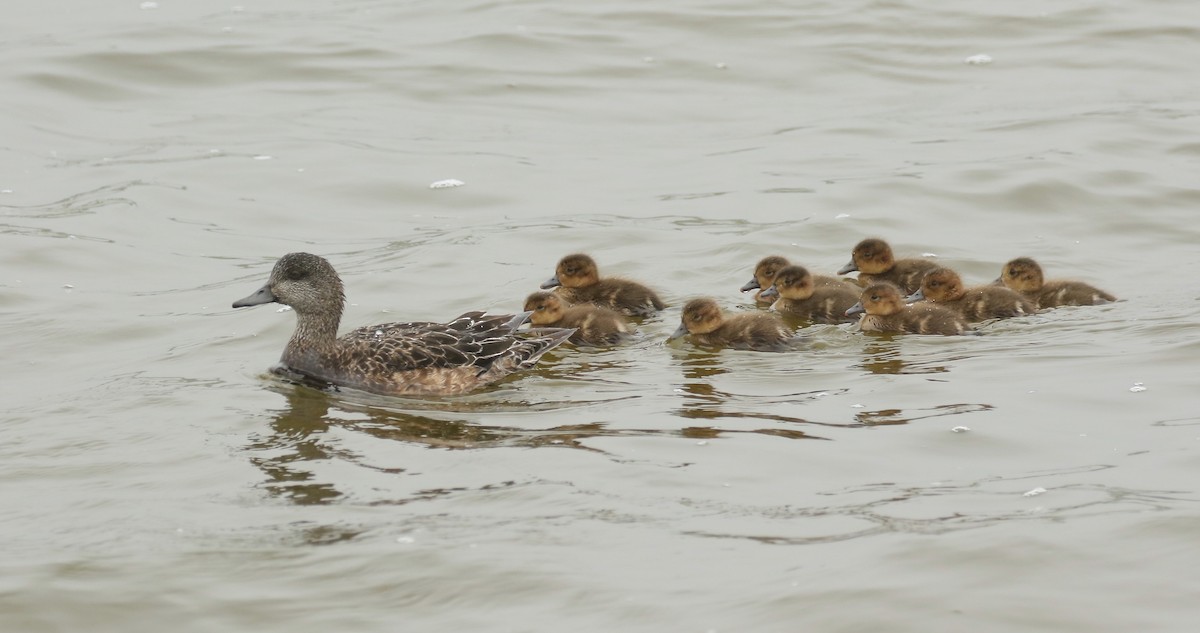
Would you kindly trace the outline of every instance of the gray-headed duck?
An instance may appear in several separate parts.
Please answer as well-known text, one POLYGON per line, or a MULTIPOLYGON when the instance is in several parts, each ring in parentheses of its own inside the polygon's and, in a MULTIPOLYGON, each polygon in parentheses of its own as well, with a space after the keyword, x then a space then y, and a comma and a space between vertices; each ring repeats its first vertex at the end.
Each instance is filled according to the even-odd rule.
POLYGON ((833 285, 816 285, 810 272, 802 266, 792 265, 779 270, 771 286, 760 294, 766 299, 771 300, 778 299, 771 308, 783 314, 821 323, 836 323, 853 322, 858 319, 846 315, 846 311, 858 301, 859 293, 843 282, 833 285))
POLYGON ((573 343, 598 347, 616 345, 631 338, 632 330, 625 318, 616 311, 591 304, 568 305, 557 295, 551 292, 540 291, 531 294, 525 299, 524 310, 530 312, 530 321, 533 326, 575 328, 575 332, 568 340, 573 343))
POLYGON ((859 323, 862 331, 897 332, 920 334, 956 335, 973 332, 965 318, 953 311, 927 302, 906 306, 899 288, 888 282, 878 282, 866 287, 860 295, 860 302, 846 311, 847 315, 863 313, 859 323))
POLYGON ((766 312, 757 311, 728 316, 724 314, 715 300, 710 298, 692 299, 683 307, 680 326, 667 340, 672 340, 688 335, 693 343, 707 347, 727 347, 738 349, 779 352, 794 348, 798 341, 791 330, 778 315, 766 312))
POLYGON ((629 316, 649 316, 666 307, 654 291, 637 282, 618 278, 600 278, 595 260, 585 254, 572 254, 564 257, 557 264, 554 277, 541 284, 542 289, 556 288, 555 292, 570 305, 589 303, 612 309, 629 316))
POLYGON ((1005 286, 1020 293, 1037 304, 1040 309, 1066 305, 1095 305, 1116 301, 1116 297, 1111 294, 1083 282, 1067 280, 1045 280, 1042 269, 1036 261, 1027 257, 1020 257, 1010 261, 1004 265, 999 281, 1005 286))
POLYGON ((283 353, 280 368, 329 385, 343 386, 386 395, 451 395, 464 393, 502 378, 518 370, 531 368, 545 352, 566 340, 575 330, 546 328, 517 332, 517 328, 530 316, 526 313, 515 315, 486 315, 482 312, 468 312, 447 323, 417 322, 373 325, 355 329, 338 338, 337 333, 345 302, 342 281, 326 259, 309 253, 289 253, 277 261, 266 284, 251 295, 232 304, 236 308, 275 302, 290 306, 296 314, 297 326, 283 353))
POLYGON ((1037 306, 1023 295, 1003 286, 990 285, 965 288, 959 275, 951 269, 942 267, 931 270, 924 276, 920 289, 905 299, 906 302, 914 302, 925 301, 954 310, 970 321, 979 321, 995 318, 1006 318, 1032 314, 1037 311, 1037 306))
POLYGON ((917 258, 895 259, 890 245, 882 239, 868 238, 861 241, 854 247, 850 262, 837 271, 840 275, 856 271, 860 273, 858 277, 859 285, 865 287, 876 282, 889 282, 899 287, 906 294, 916 292, 925 273, 939 265, 931 259, 917 258))

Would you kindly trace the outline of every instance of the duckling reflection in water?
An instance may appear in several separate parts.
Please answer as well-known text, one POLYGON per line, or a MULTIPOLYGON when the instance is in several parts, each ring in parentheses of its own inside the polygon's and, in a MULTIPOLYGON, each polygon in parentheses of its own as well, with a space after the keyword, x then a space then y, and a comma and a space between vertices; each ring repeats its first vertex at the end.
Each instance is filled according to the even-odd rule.
POLYGON ((779 352, 795 349, 801 342, 777 314, 762 312, 751 312, 729 316, 724 314, 715 300, 709 297, 690 300, 683 308, 680 327, 667 339, 672 340, 688 335, 695 345, 710 347, 724 347, 747 350, 779 352))
POLYGON ((933 304, 924 302, 909 306, 904 305, 900 289, 889 283, 875 283, 864 289, 860 296, 861 301, 846 311, 847 315, 863 313, 859 322, 861 331, 898 332, 920 334, 952 335, 974 333, 965 318, 953 311, 933 304))
POLYGON ((839 282, 835 285, 816 285, 814 276, 804 267, 792 265, 781 269, 776 276, 772 285, 760 294, 767 299, 778 299, 772 307, 775 311, 802 319, 822 323, 844 323, 857 321, 855 317, 846 315, 846 311, 858 302, 858 293, 846 284, 839 282))
MULTIPOLYGON (((776 297, 769 297, 763 296, 774 282, 779 272, 791 264, 787 259, 781 256, 768 256, 760 260, 756 266, 751 280, 741 287, 741 292, 759 289, 753 297, 758 304, 770 305, 776 302, 776 297)), ((822 275, 811 275, 813 285, 818 287, 828 286, 849 288, 853 292, 857 292, 857 286, 847 279, 822 275)))
POLYGON ((277 373, 290 372, 324 383, 386 395, 450 395, 464 393, 502 378, 518 370, 532 368, 545 352, 566 340, 575 331, 571 329, 539 329, 520 332, 516 330, 530 315, 486 315, 482 312, 468 312, 447 323, 416 322, 379 324, 355 329, 339 338, 337 332, 345 303, 342 281, 326 259, 309 253, 290 253, 278 259, 266 284, 251 295, 232 304, 234 308, 277 302, 292 307, 297 317, 297 326, 283 353, 277 373))
POLYGON ((1035 260, 1027 257, 1021 257, 1012 260, 1005 264, 998 282, 1030 299, 1040 308, 1047 308, 1069 305, 1096 305, 1116 301, 1116 297, 1111 294, 1083 282, 1067 280, 1044 280, 1042 268, 1035 260))
POLYGON ((632 330, 625 318, 615 311, 591 304, 584 304, 569 306, 555 293, 540 291, 531 294, 525 299, 524 310, 531 312, 530 321, 534 326, 546 326, 572 328, 576 330, 568 340, 573 343, 594 346, 608 346, 620 344, 632 338, 632 330))
POLYGON ((926 273, 919 290, 904 299, 909 303, 925 301, 956 311, 969 321, 979 321, 995 318, 1006 318, 1026 315, 1035 313, 1038 307, 1024 296, 1006 287, 992 285, 964 288, 961 278, 955 271, 947 268, 937 268, 926 273))
POLYGON ((571 254, 562 258, 556 266, 555 276, 540 285, 542 289, 556 288, 554 292, 571 305, 590 303, 617 311, 628 316, 649 316, 667 307, 654 291, 637 282, 618 278, 600 278, 595 260, 585 254, 571 254))
POLYGON ((876 238, 868 238, 859 242, 853 249, 850 262, 837 271, 841 274, 859 271, 858 282, 860 286, 865 287, 876 282, 889 282, 897 286, 906 294, 916 292, 925 273, 939 265, 931 259, 917 258, 895 259, 892 249, 886 241, 876 238))

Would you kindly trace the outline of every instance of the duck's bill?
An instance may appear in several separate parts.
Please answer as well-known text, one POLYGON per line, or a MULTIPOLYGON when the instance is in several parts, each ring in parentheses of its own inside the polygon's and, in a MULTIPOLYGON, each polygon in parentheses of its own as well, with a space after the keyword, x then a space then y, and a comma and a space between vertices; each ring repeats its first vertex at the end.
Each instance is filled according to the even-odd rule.
POLYGON ((515 314, 506 325, 506 328, 510 330, 514 330, 529 320, 530 316, 534 313, 531 311, 526 311, 515 314))
POLYGON ((856 314, 864 313, 865 311, 861 301, 845 311, 845 316, 852 316, 856 314))
POLYGON ((541 284, 540 287, 542 289, 548 289, 556 287, 561 286, 561 283, 557 276, 554 276, 541 284))
POLYGON ((277 300, 270 289, 270 285, 267 284, 250 295, 233 303, 231 307, 235 308, 246 307, 274 302, 277 300))
POLYGON ((740 292, 746 292, 761 288, 761 286, 756 278, 752 279, 743 286, 741 287, 740 292))
POLYGON ((685 325, 681 322, 680 326, 668 337, 668 341, 677 339, 682 337, 688 334, 688 331, 685 325))
POLYGON ((836 272, 839 274, 847 274, 851 272, 859 271, 859 269, 852 259, 850 262, 845 265, 836 272))
POLYGON ((775 286, 772 286, 767 289, 761 292, 759 296, 763 299, 770 300, 775 299, 779 297, 779 292, 775 286))
POLYGON ((918 290, 904 298, 904 303, 913 303, 925 300, 925 295, 923 294, 923 290, 918 290))

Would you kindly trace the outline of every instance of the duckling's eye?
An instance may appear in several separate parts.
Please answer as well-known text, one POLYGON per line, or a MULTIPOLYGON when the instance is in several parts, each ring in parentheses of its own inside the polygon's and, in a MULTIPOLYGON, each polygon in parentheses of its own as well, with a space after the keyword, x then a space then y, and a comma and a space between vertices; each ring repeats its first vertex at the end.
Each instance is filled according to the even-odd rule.
POLYGON ((880 296, 878 295, 872 295, 869 300, 876 301, 880 300, 880 296))
POLYGON ((935 288, 941 285, 941 282, 937 281, 932 281, 928 282, 928 284, 931 288, 935 288))
POLYGON ((543 305, 540 305, 535 308, 536 311, 543 311, 545 310, 547 306, 543 305))

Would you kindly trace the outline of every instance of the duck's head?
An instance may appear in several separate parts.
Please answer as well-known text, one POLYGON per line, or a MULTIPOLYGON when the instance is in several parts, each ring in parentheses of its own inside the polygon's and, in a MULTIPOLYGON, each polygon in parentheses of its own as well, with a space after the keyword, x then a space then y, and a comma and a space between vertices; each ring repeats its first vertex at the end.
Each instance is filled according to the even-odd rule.
POLYGON ((868 238, 859 242, 853 249, 851 260, 837 272, 841 275, 856 271, 868 274, 882 274, 894 266, 894 256, 891 248, 888 243, 881 239, 875 238, 868 238))
POLYGON ((885 316, 897 313, 904 309, 904 302, 899 288, 890 283, 883 282, 873 284, 863 289, 860 295, 860 301, 844 313, 848 316, 864 312, 871 315, 885 316))
POLYGON ((524 305, 524 311, 531 312, 529 320, 534 326, 542 326, 556 323, 561 320, 566 306, 558 295, 548 292, 540 291, 530 294, 526 299, 524 305))
POLYGON ((251 306, 274 302, 290 306, 299 314, 326 312, 340 314, 344 303, 343 285, 332 265, 322 257, 308 253, 297 252, 285 255, 277 261, 266 284, 254 293, 234 303, 234 308, 251 306))
POLYGON ((568 288, 585 287, 597 283, 599 279, 597 265, 591 257, 585 254, 572 254, 564 257, 559 261, 556 267, 555 276, 540 285, 542 289, 547 289, 562 286, 568 288))
POLYGON ((810 298, 813 294, 815 286, 812 276, 804 266, 792 265, 781 269, 775 277, 773 285, 761 294, 765 298, 782 297, 786 299, 803 300, 810 298))
POLYGON ((753 274, 753 278, 742 287, 740 291, 745 292, 756 289, 766 289, 771 286, 779 270, 789 265, 788 260, 781 256, 767 256, 759 261, 756 266, 753 274))
POLYGON ((680 326, 669 338, 669 340, 679 338, 687 334, 706 334, 712 332, 721 326, 724 319, 720 308, 716 301, 710 298, 701 298, 690 301, 683 307, 680 326))
POLYGON ((1041 289, 1044 282, 1043 272, 1039 264, 1031 258, 1025 257, 1019 257, 1008 262, 1003 267, 1000 280, 1006 287, 1018 292, 1035 292, 1041 289))
POLYGON ((904 300, 908 302, 927 300, 934 302, 954 301, 962 297, 964 290, 960 276, 954 270, 939 267, 927 272, 923 278, 920 289, 904 300))

